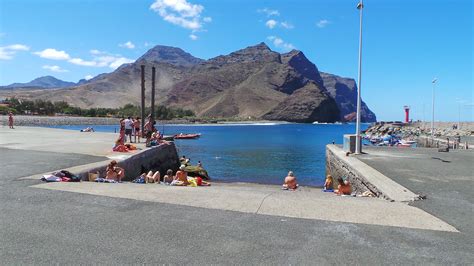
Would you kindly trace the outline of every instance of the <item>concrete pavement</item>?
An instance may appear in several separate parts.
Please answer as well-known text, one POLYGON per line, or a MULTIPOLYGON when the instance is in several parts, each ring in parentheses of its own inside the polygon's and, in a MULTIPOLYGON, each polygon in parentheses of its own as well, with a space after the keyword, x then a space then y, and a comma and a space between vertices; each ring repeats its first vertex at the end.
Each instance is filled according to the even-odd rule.
POLYGON ((432 148, 409 148, 372 147, 364 149, 367 154, 356 157, 363 162, 417 194, 425 195, 427 199, 410 203, 410 205, 415 206, 449 223, 462 232, 466 233, 472 238, 474 234, 472 223, 474 219, 474 164, 474 150, 450 150, 450 152, 440 152, 432 148))
MULTIPOLYGON (((208 188, 169 188, 158 185, 110 184, 77 184, 82 191, 68 192, 64 184, 47 184, 37 180, 25 179, 21 177, 104 160, 105 157, 87 154, 47 152, 38 144, 28 146, 9 142, 11 149, 0 148, 0 214, 0 255, 3 264, 130 264, 134 263, 173 264, 438 264, 470 264, 473 260, 473 235, 466 227, 469 222, 461 223, 426 209, 431 215, 418 218, 430 220, 432 216, 437 216, 455 226, 460 232, 418 229, 409 226, 372 224, 346 221, 333 221, 328 217, 304 217, 305 212, 291 213, 305 208, 292 208, 299 205, 315 204, 313 209, 345 216, 345 212, 369 204, 367 209, 371 209, 382 201, 378 199, 344 198, 320 193, 321 198, 313 198, 316 192, 305 188, 300 192, 281 191, 271 186, 262 186, 258 189, 237 184, 222 185, 208 188), (238 206, 248 208, 248 212, 227 210, 221 207, 227 203, 229 209, 238 206), (348 209, 326 210, 335 206, 333 200, 339 202, 348 209), (210 197, 219 188, 226 192, 215 200, 210 197), (243 193, 237 200, 229 201, 230 196, 243 193), (263 204, 255 211, 254 200, 263 204), (203 208, 202 204, 213 205, 220 208, 203 208), (121 185, 124 192, 114 191, 121 185), (104 192, 117 194, 103 196, 104 192), (91 193, 87 186, 94 186, 91 193), (305 219, 292 218, 299 215, 305 219)), ((384 205, 381 220, 400 219, 404 217, 390 217, 389 205, 384 205)), ((419 209, 404 205, 415 213, 398 213, 394 216, 419 215, 419 209)), ((467 219, 472 212, 468 212, 470 205, 461 205, 466 214, 459 219, 467 219)), ((467 185, 466 190, 458 190, 460 194, 471 191, 467 185)), ((469 195, 460 197, 469 201, 469 195)), ((366 215, 358 212, 354 217, 366 215)), ((1 131, 0 141, 4 141, 1 131)))
POLYGON ((324 193, 320 189, 303 187, 297 191, 282 191, 279 186, 237 183, 232 184, 216 183, 210 187, 178 187, 153 184, 135 184, 131 183, 113 184, 101 184, 90 182, 79 183, 47 183, 34 186, 36 188, 65 191, 110 197, 131 199, 152 202, 174 204, 194 207, 287 217, 356 223, 401 227, 452 232, 457 232, 456 228, 421 210, 399 202, 390 202, 386 200, 376 198, 344 197, 337 196, 332 193, 324 193))

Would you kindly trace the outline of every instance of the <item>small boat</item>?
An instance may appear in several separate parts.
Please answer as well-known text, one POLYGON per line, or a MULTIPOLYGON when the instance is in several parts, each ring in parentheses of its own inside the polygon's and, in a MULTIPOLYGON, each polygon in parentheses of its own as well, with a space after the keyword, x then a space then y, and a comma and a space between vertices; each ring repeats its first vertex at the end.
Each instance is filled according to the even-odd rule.
POLYGON ((170 135, 164 135, 162 138, 163 140, 168 141, 173 141, 174 140, 174 136, 170 135))
POLYGON ((174 139, 195 139, 200 137, 202 135, 200 134, 185 134, 182 133, 174 135, 174 139))

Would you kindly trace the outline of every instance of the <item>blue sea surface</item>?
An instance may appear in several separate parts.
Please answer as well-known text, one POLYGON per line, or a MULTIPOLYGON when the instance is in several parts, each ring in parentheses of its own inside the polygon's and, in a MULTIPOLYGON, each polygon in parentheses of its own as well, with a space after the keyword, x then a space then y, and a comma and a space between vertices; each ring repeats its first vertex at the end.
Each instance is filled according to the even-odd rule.
MULTIPOLYGON (((180 156, 184 155, 191 160, 192 165, 200 161, 213 180, 233 182, 250 182, 270 184, 281 184, 283 179, 290 170, 294 172, 300 185, 320 186, 324 183, 325 175, 325 145, 331 143, 342 144, 344 134, 351 134, 355 132, 355 124, 264 124, 228 125, 158 125, 157 128, 166 135, 171 135, 181 133, 202 133, 201 138, 192 140, 174 140, 180 156)), ((118 126, 109 126, 97 125, 92 127, 98 132, 118 132, 118 126)), ((88 126, 82 125, 74 126, 53 126, 57 128, 79 130, 88 126)), ((366 129, 369 124, 363 124, 361 129, 366 129)))

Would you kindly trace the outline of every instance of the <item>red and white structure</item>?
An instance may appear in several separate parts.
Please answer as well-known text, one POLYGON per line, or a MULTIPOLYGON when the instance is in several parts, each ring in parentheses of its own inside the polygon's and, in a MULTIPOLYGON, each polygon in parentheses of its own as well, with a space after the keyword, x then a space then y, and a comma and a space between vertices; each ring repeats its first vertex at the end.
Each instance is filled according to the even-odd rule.
POLYGON ((410 122, 409 117, 409 112, 410 108, 411 107, 407 106, 402 107, 404 108, 405 114, 405 123, 409 123, 410 122))

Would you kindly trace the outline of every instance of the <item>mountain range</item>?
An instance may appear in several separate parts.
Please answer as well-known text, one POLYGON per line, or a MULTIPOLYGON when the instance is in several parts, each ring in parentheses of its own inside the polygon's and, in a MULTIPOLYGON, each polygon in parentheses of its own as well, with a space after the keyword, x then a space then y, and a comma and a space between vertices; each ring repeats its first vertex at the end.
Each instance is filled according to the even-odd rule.
MULTIPOLYGON (((149 105, 151 85, 151 69, 153 65, 156 69, 156 103, 170 107, 177 107, 192 110, 200 117, 282 120, 296 122, 328 122, 353 120, 356 107, 357 88, 354 80, 320 72, 314 63, 308 60, 302 51, 295 50, 281 54, 271 50, 264 42, 231 53, 206 60, 197 58, 179 48, 159 45, 152 48, 133 63, 125 64, 110 73, 102 74, 86 82, 69 84, 58 82, 43 82, 59 89, 49 90, 12 91, 7 96, 35 99, 46 99, 54 101, 64 100, 75 106, 86 108, 93 107, 120 107, 129 103, 138 105, 140 101, 141 65, 145 66, 145 73, 147 96, 146 100, 149 105)), ((375 115, 364 102, 361 109, 362 121, 369 122, 376 121, 375 115)))

